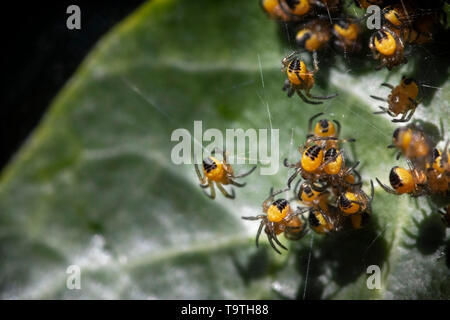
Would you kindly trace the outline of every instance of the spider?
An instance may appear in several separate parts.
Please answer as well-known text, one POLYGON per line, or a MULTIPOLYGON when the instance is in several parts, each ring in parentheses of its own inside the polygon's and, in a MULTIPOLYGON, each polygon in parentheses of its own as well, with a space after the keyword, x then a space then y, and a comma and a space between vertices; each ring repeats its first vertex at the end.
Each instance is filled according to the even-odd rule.
POLYGON ((359 25, 348 18, 342 18, 337 21, 333 26, 332 32, 336 39, 335 38, 334 44, 339 48, 345 52, 355 52, 361 49, 360 39, 361 29, 359 25))
POLYGON ((268 14, 270 18, 279 20, 284 21, 290 21, 291 19, 290 15, 286 14, 282 9, 280 5, 279 0, 260 0, 260 4, 263 10, 268 14))
POLYGON ((288 201, 284 199, 279 199, 275 200, 275 196, 288 190, 288 189, 278 191, 274 193, 271 187, 269 197, 263 202, 262 209, 264 214, 256 216, 246 217, 242 217, 242 219, 249 220, 261 220, 256 237, 256 245, 258 248, 259 242, 259 238, 262 230, 264 229, 271 247, 279 254, 282 254, 275 245, 275 243, 280 247, 286 250, 288 249, 278 240, 277 235, 284 232, 286 238, 290 240, 297 240, 303 237, 307 233, 306 224, 302 215, 302 213, 307 209, 298 209, 294 212, 290 206, 288 201))
POLYGON ((422 130, 417 127, 412 125, 401 127, 396 129, 393 134, 393 144, 388 146, 388 148, 395 148, 399 149, 396 158, 398 160, 402 154, 407 158, 422 165, 424 161, 426 161, 429 156, 434 144, 431 140, 422 130))
POLYGON ((313 184, 307 181, 301 183, 302 179, 299 179, 295 186, 293 190, 295 198, 301 201, 305 205, 309 207, 323 207, 327 205, 330 192, 326 190, 326 187, 317 185, 318 184, 313 184))
POLYGON ((370 197, 360 188, 354 188, 343 193, 337 198, 337 202, 340 209, 344 216, 366 213, 371 214, 371 204, 373 200, 374 196, 374 186, 372 180, 370 180, 371 188, 371 193, 370 197))
POLYGON ((321 19, 314 19, 303 26, 297 32, 296 37, 296 41, 299 46, 311 52, 319 50, 323 48, 328 42, 331 36, 331 30, 329 24, 325 21, 321 19))
POLYGON ((314 115, 309 119, 308 124, 308 133, 306 142, 307 144, 315 140, 326 138, 331 138, 324 141, 326 145, 326 149, 332 148, 337 148, 338 142, 355 142, 355 139, 352 138, 348 139, 339 139, 341 129, 341 125, 338 121, 333 119, 332 121, 326 119, 322 119, 317 122, 313 130, 312 125, 314 120, 325 113, 321 112, 314 115))
POLYGON ((300 21, 309 16, 316 14, 315 9, 323 9, 334 10, 339 9, 339 0, 278 0, 279 6, 283 10, 285 14, 289 16, 291 21, 300 21))
POLYGON ((257 168, 255 166, 247 172, 238 175, 234 175, 234 171, 231 165, 227 163, 227 158, 225 150, 222 153, 223 162, 214 157, 216 149, 211 152, 211 156, 204 158, 202 163, 204 176, 202 176, 197 164, 195 164, 196 173, 200 182, 200 187, 204 189, 210 187, 210 194, 204 193, 213 200, 215 197, 215 192, 214 183, 221 192, 226 198, 235 199, 235 194, 233 189, 231 189, 231 194, 222 186, 231 184, 237 187, 241 187, 245 186, 245 183, 237 183, 234 179, 242 178, 252 173, 257 168))
POLYGON ((406 2, 403 3, 398 3, 391 6, 387 6, 383 9, 382 14, 383 24, 388 26, 399 33, 403 29, 411 27, 414 14, 414 9, 406 2))
POLYGON ((450 166, 448 154, 448 140, 444 149, 443 155, 438 149, 433 149, 432 156, 430 163, 426 163, 426 172, 428 185, 432 193, 440 193, 444 194, 448 192, 450 188, 450 172, 449 170, 450 166))
POLYGON ((337 208, 328 204, 327 206, 323 207, 318 207, 310 208, 309 212, 308 221, 309 227, 315 232, 319 234, 328 234, 332 232, 338 231, 342 229, 344 224, 344 217, 338 213, 337 208))
POLYGON ((325 152, 324 157, 324 163, 328 163, 323 167, 323 172, 319 179, 321 181, 326 181, 327 186, 330 186, 339 190, 343 188, 347 188, 351 186, 362 186, 361 178, 359 174, 355 169, 359 165, 359 161, 350 167, 345 167, 345 161, 343 153, 334 148, 330 148, 325 152), (355 182, 355 175, 359 178, 358 182, 355 182))
POLYGON ((393 189, 385 185, 377 178, 376 179, 379 184, 386 192, 397 195, 405 194, 409 194, 414 197, 418 197, 425 194, 429 194, 429 189, 427 185, 427 177, 424 171, 416 169, 410 160, 406 160, 410 169, 406 169, 398 166, 394 166, 391 170, 389 176, 389 180, 391 185, 393 189))
MULTIPOLYGON (((305 146, 299 148, 299 151, 302 155, 300 161, 294 164, 289 164, 287 158, 284 159, 284 165, 289 168, 295 168, 295 171, 288 180, 287 184, 289 189, 292 182, 297 176, 300 173, 305 180, 309 180, 315 182, 320 176, 324 167, 329 163, 335 160, 338 155, 335 156, 324 162, 324 153, 325 147, 314 143, 308 147, 309 142, 305 146)), ((321 140, 338 140, 334 137, 321 137, 319 138, 312 138, 310 142, 313 142, 321 140)))
POLYGON ((380 85, 390 88, 391 92, 387 99, 371 95, 370 97, 377 100, 387 102, 388 104, 388 108, 382 107, 383 106, 378 107, 383 111, 374 112, 374 114, 382 114, 386 113, 392 117, 395 117, 401 114, 401 118, 397 119, 393 119, 392 122, 408 122, 412 117, 418 105, 421 101, 421 99, 417 99, 419 92, 419 86, 416 81, 410 78, 403 76, 401 81, 399 85, 395 87, 387 83, 383 83, 380 85))
POLYGON ((310 91, 315 84, 314 75, 319 70, 317 56, 317 52, 313 51, 313 58, 314 70, 310 72, 307 68, 305 62, 298 57, 299 52, 293 52, 282 60, 282 72, 287 74, 288 79, 286 79, 283 87, 283 91, 287 90, 288 97, 292 97, 295 92, 305 103, 312 104, 322 104, 322 101, 312 101, 307 98, 319 100, 327 100, 335 97, 339 94, 335 94, 327 96, 315 96, 310 94, 310 91))
POLYGON ((372 35, 369 41, 369 47, 372 52, 374 59, 381 60, 381 64, 374 69, 379 70, 385 65, 389 71, 394 67, 408 61, 404 56, 404 42, 402 38, 389 28, 384 25, 381 29, 372 35))

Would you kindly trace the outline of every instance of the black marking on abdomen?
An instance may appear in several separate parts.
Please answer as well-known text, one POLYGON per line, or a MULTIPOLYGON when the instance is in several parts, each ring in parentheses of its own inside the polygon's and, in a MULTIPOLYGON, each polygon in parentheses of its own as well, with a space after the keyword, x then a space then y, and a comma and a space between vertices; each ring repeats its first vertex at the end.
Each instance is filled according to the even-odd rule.
POLYGON ((324 160, 327 161, 331 159, 335 159, 337 155, 337 150, 335 148, 331 148, 327 150, 324 156, 324 160))
POLYGON ((343 208, 347 208, 351 207, 351 203, 352 204, 350 200, 344 195, 342 195, 339 200, 339 205, 343 208))
POLYGON ((209 173, 211 171, 217 168, 217 164, 210 158, 204 158, 203 161, 203 167, 205 170, 205 171, 209 173))
POLYGON ((314 145, 307 149, 305 153, 310 159, 315 160, 318 156, 321 150, 320 146, 314 145))
POLYGON ((295 9, 295 8, 300 2, 300 0, 286 0, 286 4, 288 5, 290 9, 295 9))
POLYGON ((306 32, 301 38, 297 39, 297 43, 300 44, 298 45, 304 47, 307 40, 309 40, 311 37, 311 32, 306 32))
POLYGON ((291 72, 300 70, 300 60, 297 58, 295 58, 289 65, 289 71, 291 72))
POLYGON ((288 201, 284 199, 279 199, 275 201, 271 204, 273 205, 277 207, 277 208, 280 212, 288 205, 288 201))
POLYGON ((382 41, 384 39, 388 38, 386 31, 378 31, 375 36, 378 41, 382 41))
POLYGON ((315 214, 314 215, 312 211, 311 211, 309 215, 308 220, 311 226, 316 227, 320 226, 320 222, 317 218, 315 214))
POLYGON ((399 187, 403 186, 403 183, 402 183, 400 178, 396 171, 396 169, 399 167, 397 166, 396 166, 392 168, 389 177, 389 179, 391 186, 395 187, 399 187))

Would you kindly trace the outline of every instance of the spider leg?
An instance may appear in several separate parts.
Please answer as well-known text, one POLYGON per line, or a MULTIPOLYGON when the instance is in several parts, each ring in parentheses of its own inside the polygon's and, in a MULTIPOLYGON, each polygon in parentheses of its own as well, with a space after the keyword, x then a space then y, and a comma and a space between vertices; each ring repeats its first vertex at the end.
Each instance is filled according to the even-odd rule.
POLYGON ((195 163, 194 165, 196 173, 201 185, 203 185, 207 183, 207 179, 206 177, 202 177, 201 173, 199 169, 198 164, 195 163))
POLYGON ((287 91, 286 90, 291 87, 290 81, 287 79, 286 79, 282 88, 283 91, 287 91))
POLYGON ((259 238, 262 230, 265 224, 265 222, 266 221, 262 220, 258 229, 256 236, 256 238, 255 243, 256 241, 256 246, 258 249, 259 245, 259 238))
POLYGON ((235 198, 235 194, 234 189, 231 189, 231 194, 227 192, 227 191, 223 186, 221 183, 217 182, 216 184, 218 188, 221 192, 226 198, 233 199, 235 198))
POLYGON ((313 120, 320 116, 324 114, 325 113, 322 112, 318 113, 314 115, 309 119, 308 124, 308 132, 312 132, 312 124, 313 120))
POLYGON ((335 120, 332 121, 336 124, 337 128, 337 132, 336 137, 339 137, 340 135, 341 129, 341 125, 339 121, 335 120))
POLYGON ((389 101, 385 98, 377 97, 379 96, 370 95, 370 97, 374 99, 380 101, 387 102, 389 101))
POLYGON ((287 158, 285 158, 283 164, 284 162, 284 166, 290 168, 297 168, 297 164, 289 164, 287 158))
POLYGON ((382 83, 381 86, 383 86, 387 87, 391 89, 394 89, 394 86, 388 83, 382 83))
POLYGON ((292 97, 295 92, 295 88, 294 90, 292 87, 288 89, 287 95, 289 98, 292 97))
POLYGON ((404 122, 408 122, 410 118, 408 120, 406 119, 408 114, 408 112, 405 112, 400 119, 392 119, 391 121, 395 123, 404 122))
POLYGON ((379 108, 383 111, 378 111, 372 113, 374 114, 382 114, 387 113, 387 109, 385 107, 379 106, 379 108))
POLYGON ((214 185, 212 181, 211 181, 207 184, 209 184, 210 192, 210 194, 207 193, 205 189, 203 189, 204 192, 209 198, 214 199, 215 199, 215 189, 214 185))
POLYGON ((296 90, 296 91, 298 95, 305 103, 317 105, 320 104, 324 103, 320 101, 317 102, 309 100, 298 90, 296 90))
POLYGON ((245 220, 249 220, 253 221, 261 219, 265 217, 265 215, 259 215, 255 216, 252 216, 240 217, 245 220))
POLYGON ((303 213, 308 211, 311 209, 308 207, 304 207, 302 208, 297 208, 294 214, 294 215, 299 216, 299 215, 303 217, 303 213))
POLYGON ((253 168, 248 171, 248 172, 237 175, 234 175, 233 178, 241 178, 247 176, 253 172, 256 168, 258 166, 254 166, 253 168))
POLYGON ((360 185, 361 184, 362 186, 362 180, 361 176, 358 171, 354 170, 353 171, 357 177, 358 178, 358 182, 354 184, 356 185, 360 185))
POLYGON ((271 246, 278 254, 282 254, 281 253, 275 246, 272 240, 272 238, 269 234, 268 236, 268 239, 271 246))
POLYGON ((289 189, 290 187, 292 182, 297 176, 301 171, 301 168, 297 168, 295 172, 291 176, 288 180, 287 185, 289 189))
POLYGON ((199 184, 200 187, 204 189, 209 187, 209 184, 199 184))
POLYGON ((405 122, 407 122, 411 119, 414 114, 416 109, 414 109, 416 108, 412 109, 407 117, 406 116, 405 122))
POLYGON ((389 110, 386 111, 388 115, 392 117, 394 117, 398 116, 389 110))
POLYGON ((396 156, 396 160, 398 160, 401 156, 402 155, 401 152, 398 152, 396 156))
POLYGON ((314 99, 321 100, 326 100, 334 98, 339 95, 338 94, 338 93, 333 94, 326 96, 316 96, 309 93, 306 93, 307 97, 314 99))
POLYGON ((300 194, 302 192, 303 188, 303 183, 301 186, 298 192, 297 193, 297 188, 298 188, 302 180, 303 179, 299 179, 295 185, 293 190, 294 196, 294 198, 298 198, 298 194, 300 194))
POLYGON ((230 178, 228 179, 230 183, 231 184, 237 187, 243 187, 247 184, 245 182, 243 183, 239 183, 230 178))
POLYGON ((376 179, 377 181, 380 186, 387 192, 393 194, 398 195, 398 193, 394 190, 385 185, 377 178, 376 179))
POLYGON ((345 171, 343 174, 344 176, 347 175, 355 169, 360 163, 360 161, 357 161, 354 165, 347 169, 345 171))
POLYGON ((369 203, 371 203, 373 201, 374 197, 374 185, 372 179, 370 180, 371 188, 371 195, 369 203))
POLYGON ((278 239, 275 233, 274 235, 273 233, 272 237, 276 244, 277 244, 282 248, 286 250, 288 250, 278 239))

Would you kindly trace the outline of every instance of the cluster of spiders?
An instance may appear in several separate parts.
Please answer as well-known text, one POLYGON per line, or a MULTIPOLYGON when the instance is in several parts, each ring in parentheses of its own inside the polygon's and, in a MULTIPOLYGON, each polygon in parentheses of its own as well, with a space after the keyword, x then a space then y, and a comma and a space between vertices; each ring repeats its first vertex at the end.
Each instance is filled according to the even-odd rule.
POLYGON ((360 50, 361 27, 357 19, 352 17, 345 13, 345 5, 344 1, 336 0, 260 0, 260 3, 265 12, 272 18, 285 24, 287 28, 294 31, 296 44, 300 47, 311 52, 324 49, 330 43, 340 50, 346 52, 355 52, 360 50))
MULTIPOLYGON (((347 142, 354 142, 354 139, 340 139, 341 124, 336 120, 321 119, 313 123, 324 113, 318 113, 310 118, 308 124, 308 132, 305 143, 299 149, 301 157, 297 163, 291 164, 285 158, 284 165, 295 170, 286 183, 288 188, 275 192, 271 188, 269 196, 263 203, 261 215, 242 218, 248 220, 261 220, 256 237, 256 246, 263 229, 266 234, 270 244, 276 252, 281 253, 276 245, 286 250, 286 247, 276 238, 279 234, 284 233, 285 238, 291 240, 301 239, 307 232, 307 225, 316 233, 325 234, 342 230, 350 223, 352 227, 358 229, 364 226, 371 214, 371 204, 374 194, 373 184, 371 180, 371 193, 369 197, 362 189, 361 175, 355 170, 359 162, 348 166, 343 151, 340 147, 340 143, 347 142), (292 184, 299 175, 301 176, 293 189, 294 198, 288 200, 281 198, 275 200, 276 196, 291 189, 292 184)), ((227 162, 226 152, 221 150, 222 160, 216 158, 216 148, 210 156, 205 158, 202 163, 203 175, 196 163, 195 168, 202 189, 210 188, 210 193, 205 192, 210 198, 215 199, 215 185, 221 191, 226 198, 235 198, 235 191, 228 192, 223 185, 233 185, 242 188, 246 183, 240 183, 234 180, 247 176, 254 171, 256 166, 244 173, 235 176, 232 166, 227 162)))
POLYGON ((322 50, 328 47, 330 42, 339 50, 345 53, 356 53, 361 51, 365 20, 373 14, 371 10, 359 18, 349 15, 350 7, 353 3, 362 10, 366 10, 371 6, 377 5, 380 10, 380 25, 378 30, 371 35, 368 46, 375 60, 382 62, 376 69, 386 67, 390 70, 394 67, 407 62, 405 51, 407 45, 424 44, 431 42, 435 33, 440 28, 441 24, 446 24, 446 16, 443 11, 444 1, 380 0, 358 0, 352 1, 330 0, 260 0, 261 6, 268 16, 284 24, 288 30, 292 30, 295 35, 295 41, 299 47, 311 52, 322 50))
POLYGON ((382 188, 387 192, 398 195, 404 194, 408 194, 414 197, 425 195, 439 194, 445 196, 449 196, 450 184, 450 165, 448 145, 448 140, 442 151, 435 147, 436 144, 431 137, 424 132, 419 126, 413 123, 409 125, 397 128, 393 134, 393 144, 387 147, 398 149, 397 160, 403 155, 406 159, 409 168, 394 166, 389 173, 389 180, 391 188, 380 182, 378 178, 376 179, 382 188))
MULTIPOLYGON (((356 170, 359 161, 349 165, 339 144, 346 142, 354 142, 354 139, 339 139, 341 128, 339 121, 323 119, 312 123, 324 113, 318 113, 309 119, 307 140, 299 149, 301 156, 299 161, 291 165, 286 158, 283 165, 294 170, 287 182, 287 188, 274 192, 273 187, 262 206, 262 214, 242 219, 261 221, 256 236, 256 246, 263 229, 271 246, 277 253, 281 253, 279 248, 287 249, 277 238, 282 232, 287 240, 300 240, 310 229, 319 234, 327 234, 340 231, 348 227, 358 229, 363 227, 371 216, 371 206, 374 195, 374 185, 370 179, 370 196, 363 191, 361 176, 356 170), (294 197, 290 200, 275 197, 289 191, 294 181, 300 174, 300 178, 293 188, 294 197)), ((311 71, 297 50, 282 59, 282 70, 287 76, 283 89, 290 98, 295 92, 305 103, 317 105, 338 95, 318 96, 310 93, 315 83, 315 74, 319 71, 317 53, 334 34, 334 43, 345 51, 356 51, 360 49, 359 41, 361 29, 357 21, 343 15, 343 3, 338 0, 261 0, 262 7, 272 18, 298 26, 297 43, 312 54, 313 67, 311 71), (320 15, 325 12, 339 16, 334 25, 327 25, 320 15)), ((402 155, 406 157, 409 168, 393 167, 389 176, 391 188, 376 179, 384 190, 397 195, 407 193, 414 197, 424 195, 439 194, 448 196, 450 183, 448 142, 442 151, 435 148, 436 144, 426 133, 414 124, 394 130, 392 147, 399 150, 397 159, 402 155)), ((400 7, 397 1, 361 0, 356 2, 358 6, 365 9, 371 4, 383 5, 383 26, 371 37, 369 46, 377 59, 389 69, 405 61, 403 54, 404 43, 424 43, 432 39, 432 32, 439 18, 432 9, 429 14, 414 18, 418 9, 405 0, 406 5, 400 7), (394 50, 393 55, 389 57, 388 50, 394 50)), ((217 188, 226 198, 235 199, 234 190, 228 191, 223 185, 242 187, 246 184, 236 181, 252 173, 257 166, 242 174, 235 174, 224 150, 213 150, 212 154, 204 159, 202 164, 203 174, 196 163, 195 168, 201 187, 210 198, 215 199, 217 188), (215 154, 221 152, 221 161, 215 154)), ((409 122, 422 99, 420 83, 405 75, 397 86, 386 83, 381 84, 391 90, 387 98, 370 95, 374 99, 385 102, 388 106, 380 106, 381 111, 373 112, 377 114, 385 113, 394 118, 393 122, 409 122)), ((441 213, 445 224, 449 225, 448 206, 441 213)))
POLYGON ((318 113, 309 119, 308 133, 305 143, 299 149, 302 158, 296 163, 291 165, 285 158, 284 165, 295 170, 287 182, 287 188, 274 193, 272 188, 269 196, 263 203, 263 214, 251 217, 242 217, 247 220, 261 220, 256 237, 256 245, 263 229, 273 249, 278 253, 280 252, 276 245, 283 249, 287 249, 276 237, 283 232, 287 240, 299 240, 307 233, 307 227, 319 234, 326 234, 339 231, 346 227, 349 221, 354 228, 360 228, 365 224, 371 213, 371 203, 373 199, 373 185, 371 181, 371 194, 370 198, 362 189, 361 177, 356 170, 359 162, 348 166, 339 144, 343 142, 354 142, 354 139, 339 139, 341 124, 335 120, 322 119, 316 122, 313 129, 313 121, 324 113, 318 113), (291 189, 292 184, 299 174, 300 178, 293 189, 294 197, 288 200, 281 198, 275 200, 275 196, 291 189))
POLYGON ((439 28, 442 22, 446 25, 446 15, 442 9, 444 2, 419 1, 401 0, 396 1, 376 0, 370 1, 360 1, 366 3, 360 6, 364 9, 371 3, 375 4, 383 8, 381 14, 381 28, 372 34, 369 41, 369 47, 375 60, 379 60, 382 63, 375 69, 380 69, 384 66, 390 70, 394 67, 407 62, 405 55, 405 50, 407 45, 420 45, 428 43, 433 40, 433 36, 439 28))

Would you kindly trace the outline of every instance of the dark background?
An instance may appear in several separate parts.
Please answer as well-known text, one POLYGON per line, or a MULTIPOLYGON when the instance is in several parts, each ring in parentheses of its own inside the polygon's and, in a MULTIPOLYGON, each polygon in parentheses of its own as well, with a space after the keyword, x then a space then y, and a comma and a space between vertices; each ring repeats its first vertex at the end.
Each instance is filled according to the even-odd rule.
POLYGON ((99 38, 140 5, 144 0, 76 1, 17 1, 7 5, 2 3, 1 29, 2 33, 2 78, 0 100, 0 169, 4 167, 37 125, 52 100, 71 76, 86 55, 95 44, 99 38), (81 30, 67 30, 66 21, 70 15, 66 13, 67 7, 72 4, 78 5, 81 10, 81 30))

